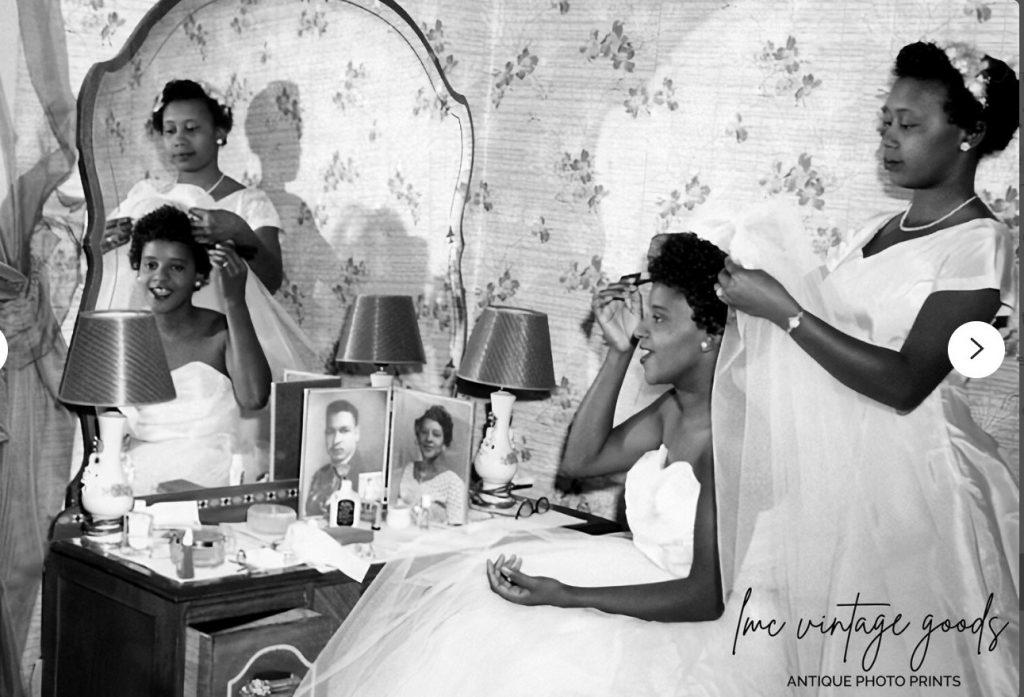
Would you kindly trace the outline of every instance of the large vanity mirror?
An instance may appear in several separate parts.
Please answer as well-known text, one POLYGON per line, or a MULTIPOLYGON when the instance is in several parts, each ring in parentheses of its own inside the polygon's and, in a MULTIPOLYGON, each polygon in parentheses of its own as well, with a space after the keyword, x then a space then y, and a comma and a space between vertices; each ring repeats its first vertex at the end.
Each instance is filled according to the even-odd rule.
MULTIPOLYGON (((124 252, 101 250, 105 222, 140 181, 147 180, 159 191, 174 185, 177 174, 150 122, 157 97, 169 79, 196 79, 233 112, 233 126, 218 154, 220 170, 243 184, 258 187, 269 196, 280 218, 284 282, 273 298, 308 338, 312 357, 293 369, 315 373, 331 372, 336 344, 348 308, 358 294, 400 294, 414 297, 427 360, 422 370, 404 376, 405 385, 443 394, 451 365, 458 363, 466 336, 465 304, 460 265, 462 250, 461 220, 472 167, 473 135, 468 105, 446 80, 443 40, 425 21, 419 22, 390 0, 164 0, 152 8, 114 59, 92 67, 80 91, 78 132, 82 172, 90 215, 87 251, 90 267, 81 309, 106 309, 140 304, 121 291, 135 279, 124 252)), ((352 377, 353 385, 365 385, 366 377, 352 377)))

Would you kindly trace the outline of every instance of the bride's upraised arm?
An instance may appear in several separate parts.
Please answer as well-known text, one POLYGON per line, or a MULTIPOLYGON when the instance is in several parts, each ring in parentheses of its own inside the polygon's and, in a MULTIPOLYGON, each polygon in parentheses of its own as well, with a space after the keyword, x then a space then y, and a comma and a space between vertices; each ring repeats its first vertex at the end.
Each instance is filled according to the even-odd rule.
POLYGON ((253 410, 262 408, 269 401, 271 374, 267 360, 257 337, 245 299, 245 279, 248 272, 245 264, 229 245, 218 245, 208 252, 212 266, 211 281, 223 299, 224 311, 228 332, 225 361, 232 382, 236 400, 242 407, 253 410))
POLYGON ((613 423, 616 401, 636 346, 633 333, 636 323, 625 305, 633 287, 615 283, 599 293, 594 300, 593 308, 608 345, 608 350, 597 376, 584 397, 570 427, 559 473, 570 477, 595 476, 626 471, 643 453, 661 446, 661 427, 658 409, 664 398, 658 400, 615 428, 613 423))

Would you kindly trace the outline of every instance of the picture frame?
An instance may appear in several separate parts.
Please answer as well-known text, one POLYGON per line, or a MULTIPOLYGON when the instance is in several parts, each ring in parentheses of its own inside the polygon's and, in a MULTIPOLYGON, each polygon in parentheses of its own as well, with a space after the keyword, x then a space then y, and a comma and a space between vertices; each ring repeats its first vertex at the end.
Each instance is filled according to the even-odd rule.
POLYGON ((452 525, 461 525, 467 521, 468 508, 474 409, 473 402, 467 399, 446 397, 414 390, 396 390, 393 399, 387 491, 387 501, 389 509, 420 504, 420 494, 429 493, 433 498, 432 521, 452 525), (417 481, 417 462, 421 473, 425 462, 439 469, 428 479, 417 481), (447 425, 439 422, 445 420, 444 413, 451 421, 450 432, 446 437, 447 425), (433 435, 423 434, 422 445, 419 437, 424 430, 433 430, 433 435), (417 429, 417 420, 420 424, 430 429, 417 429))
POLYGON ((341 376, 333 375, 322 373, 318 373, 294 369, 284 368, 282 378, 284 382, 294 382, 324 380, 333 380, 334 384, 341 386, 341 376))
POLYGON ((304 395, 299 481, 299 518, 308 518, 326 515, 329 495, 341 487, 342 478, 350 479, 355 490, 359 491, 361 473, 377 473, 385 477, 391 392, 388 388, 363 388, 305 388, 304 395))
POLYGON ((305 404, 305 390, 311 388, 341 387, 340 377, 318 376, 313 379, 296 380, 286 369, 283 382, 272 382, 269 403, 270 435, 269 440, 270 480, 299 479, 302 441, 303 419, 305 404))

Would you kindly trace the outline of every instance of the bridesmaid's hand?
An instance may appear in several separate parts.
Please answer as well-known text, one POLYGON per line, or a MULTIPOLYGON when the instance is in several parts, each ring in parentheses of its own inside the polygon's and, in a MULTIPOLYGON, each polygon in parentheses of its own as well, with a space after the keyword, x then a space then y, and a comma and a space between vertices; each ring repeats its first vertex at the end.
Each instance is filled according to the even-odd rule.
POLYGON ((229 304, 245 302, 245 286, 248 269, 246 264, 237 254, 231 243, 226 244, 218 244, 208 251, 211 264, 211 282, 215 292, 229 304))
POLYGON ((787 318, 797 314, 801 308, 796 301, 777 280, 765 271, 753 269, 745 269, 728 257, 725 260, 725 267, 719 274, 715 290, 719 298, 730 306, 753 316, 765 318, 780 326, 785 327, 787 323, 787 318))
POLYGON ((193 236, 197 242, 211 247, 216 244, 234 241, 236 236, 248 228, 248 224, 238 215, 230 211, 218 209, 211 209, 191 208, 188 212, 192 227, 193 236))
POLYGON ((529 606, 546 605, 564 606, 563 601, 566 591, 565 585, 552 578, 526 575, 520 571, 522 560, 514 555, 507 559, 502 554, 495 560, 486 562, 488 582, 493 592, 505 599, 516 604, 529 606))
POLYGON ((613 349, 622 352, 631 352, 635 345, 634 333, 639 323, 641 313, 640 298, 636 285, 621 281, 607 286, 595 295, 592 302, 592 309, 601 328, 606 342, 613 349))
POLYGON ((130 240, 132 228, 132 220, 127 217, 121 217, 106 221, 103 236, 101 240, 100 247, 101 253, 105 253, 111 250, 127 244, 130 240))

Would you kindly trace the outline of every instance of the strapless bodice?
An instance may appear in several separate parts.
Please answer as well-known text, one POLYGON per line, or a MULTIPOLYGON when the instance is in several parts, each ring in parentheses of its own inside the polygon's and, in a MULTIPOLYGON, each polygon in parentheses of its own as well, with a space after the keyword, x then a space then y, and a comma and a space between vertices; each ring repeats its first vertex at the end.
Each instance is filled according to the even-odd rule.
POLYGON ((627 476, 625 488, 626 516, 633 535, 633 544, 657 565, 679 577, 688 577, 693 558, 693 538, 697 504, 701 486, 688 462, 680 461, 666 465, 668 449, 663 445, 658 450, 645 453, 630 470, 627 476))

